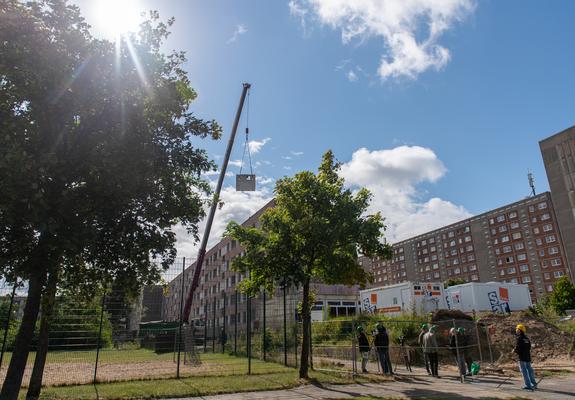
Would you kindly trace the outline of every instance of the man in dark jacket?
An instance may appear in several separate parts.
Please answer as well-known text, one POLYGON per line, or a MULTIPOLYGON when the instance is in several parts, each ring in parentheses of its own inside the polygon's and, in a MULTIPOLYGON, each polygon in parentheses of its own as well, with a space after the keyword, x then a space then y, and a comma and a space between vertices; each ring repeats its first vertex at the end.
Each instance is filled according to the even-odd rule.
POLYGON ((363 374, 368 372, 366 368, 369 356, 370 346, 369 341, 364 331, 363 325, 362 327, 361 325, 357 327, 358 334, 357 337, 359 350, 361 354, 362 358, 362 363, 361 365, 363 374))
MULTIPOLYGON (((428 325, 424 322, 421 326, 421 330, 418 338, 418 342, 419 346, 423 349, 423 339, 424 335, 428 332, 428 325)), ((426 370, 429 376, 430 374, 431 376, 431 372, 427 355, 424 351, 423 356, 426 370)))
POLYGON ((382 369, 383 373, 387 375, 393 375, 393 371, 389 354, 389 338, 385 328, 382 324, 378 323, 376 326, 377 333, 374 340, 374 344, 377 352, 382 369))
POLYGON ((524 390, 533 390, 537 388, 537 384, 532 366, 531 365, 531 344, 529 339, 526 335, 526 327, 522 324, 518 324, 516 327, 516 342, 514 352, 518 355, 519 361, 519 366, 525 382, 524 390))

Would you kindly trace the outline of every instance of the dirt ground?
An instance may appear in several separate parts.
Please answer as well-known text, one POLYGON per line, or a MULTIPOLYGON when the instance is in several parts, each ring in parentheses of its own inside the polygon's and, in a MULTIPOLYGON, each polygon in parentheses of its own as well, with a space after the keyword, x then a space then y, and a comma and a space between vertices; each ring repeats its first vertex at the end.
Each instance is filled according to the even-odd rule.
POLYGON ((515 342, 515 328, 518 323, 525 324, 527 331, 527 335, 530 339, 532 344, 532 353, 533 363, 536 365, 558 366, 563 365, 567 366, 572 365, 575 360, 575 336, 564 332, 554 326, 525 313, 513 313, 507 316, 501 315, 491 314, 480 319, 479 321, 487 326, 491 334, 490 337, 492 344, 500 352, 496 363, 503 366, 515 362, 516 357, 512 352, 515 342))
MULTIPOLYGON (((169 361, 146 361, 144 362, 133 362, 124 364, 114 363, 103 363, 98 366, 97 377, 99 382, 122 381, 169 377, 175 377, 176 373, 176 363, 169 361)), ((46 364, 43 381, 43 386, 50 386, 80 384, 93 383, 94 364, 86 362, 67 362, 63 363, 53 362, 46 364)), ((181 375, 213 373, 217 373, 224 370, 226 366, 215 363, 205 363, 199 366, 194 367, 181 364, 181 375)), ((32 370, 31 366, 26 369, 23 382, 23 386, 27 386, 32 370)), ((4 380, 6 368, 0 374, 0 381, 4 380)))

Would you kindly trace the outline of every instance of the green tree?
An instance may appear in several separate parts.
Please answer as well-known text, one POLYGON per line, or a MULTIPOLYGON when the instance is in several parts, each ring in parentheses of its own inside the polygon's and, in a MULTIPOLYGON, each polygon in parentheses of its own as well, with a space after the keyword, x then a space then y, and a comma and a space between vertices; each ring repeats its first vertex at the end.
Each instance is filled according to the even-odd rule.
POLYGON ((338 176, 339 164, 334 159, 333 152, 327 151, 324 155, 317 175, 309 171, 300 172, 293 177, 287 177, 278 181, 275 188, 275 206, 265 211, 261 217, 259 228, 244 227, 233 222, 228 225, 226 235, 238 240, 245 249, 244 255, 233 260, 233 267, 238 271, 248 274, 248 278, 240 282, 241 290, 250 295, 256 295, 262 288, 272 294, 276 285, 289 285, 302 287, 302 300, 303 339, 301 352, 300 377, 308 378, 310 346, 309 335, 311 323, 310 283, 317 282, 329 284, 363 285, 371 278, 358 262, 358 254, 387 258, 391 256, 390 246, 381 242, 384 223, 380 214, 365 215, 372 195, 365 189, 361 189, 354 194, 351 190, 345 189, 343 179, 338 176))
POLYGON ((77 7, 62 0, 28 2, 5 0, 0 3, 0 182, 0 275, 12 281, 17 277, 29 282, 28 298, 0 398, 10 400, 17 398, 40 305, 54 302, 41 299, 46 294, 53 299, 57 291, 47 287, 48 277, 54 277, 56 290, 64 283, 84 287, 86 296, 114 280, 122 282, 127 290, 135 291, 143 284, 159 280, 161 272, 171 264, 176 255, 174 224, 181 223, 197 238, 197 223, 204 215, 205 199, 210 191, 208 183, 201 178, 201 173, 214 168, 205 151, 197 147, 198 138, 220 137, 221 130, 216 122, 198 119, 188 110, 196 95, 182 66, 186 60, 183 53, 162 54, 160 48, 173 21, 159 22, 157 13, 152 13, 139 32, 117 44, 93 38, 77 7))
POLYGON ((550 296, 549 301, 549 305, 560 315, 564 315, 566 310, 571 309, 575 309, 575 287, 571 281, 569 280, 567 276, 564 276, 559 279, 555 283, 553 291, 550 296))
POLYGON ((449 288, 447 287, 458 285, 467 283, 467 281, 463 278, 455 278, 453 279, 449 279, 445 282, 444 283, 444 288, 449 288))

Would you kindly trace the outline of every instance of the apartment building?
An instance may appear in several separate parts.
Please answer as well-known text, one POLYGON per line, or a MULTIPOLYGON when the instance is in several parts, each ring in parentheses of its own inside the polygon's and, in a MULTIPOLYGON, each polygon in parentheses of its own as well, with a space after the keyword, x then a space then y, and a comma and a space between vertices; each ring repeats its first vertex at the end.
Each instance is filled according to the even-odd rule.
POLYGON ((557 220, 550 193, 546 192, 487 212, 397 243, 393 245, 393 258, 389 260, 371 260, 371 271, 374 276, 372 287, 390 285, 407 281, 445 281, 451 279, 462 278, 469 282, 482 282, 495 281, 528 284, 534 302, 553 290, 554 281, 567 273, 567 263, 557 220))

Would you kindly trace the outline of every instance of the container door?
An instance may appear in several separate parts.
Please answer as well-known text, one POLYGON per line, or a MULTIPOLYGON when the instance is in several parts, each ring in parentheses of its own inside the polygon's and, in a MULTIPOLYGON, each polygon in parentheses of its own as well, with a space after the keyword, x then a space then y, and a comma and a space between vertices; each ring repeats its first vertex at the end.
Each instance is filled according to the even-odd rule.
POLYGON ((412 292, 410 288, 402 288, 401 291, 401 312, 406 312, 411 311, 412 304, 412 298, 411 294, 412 292))

